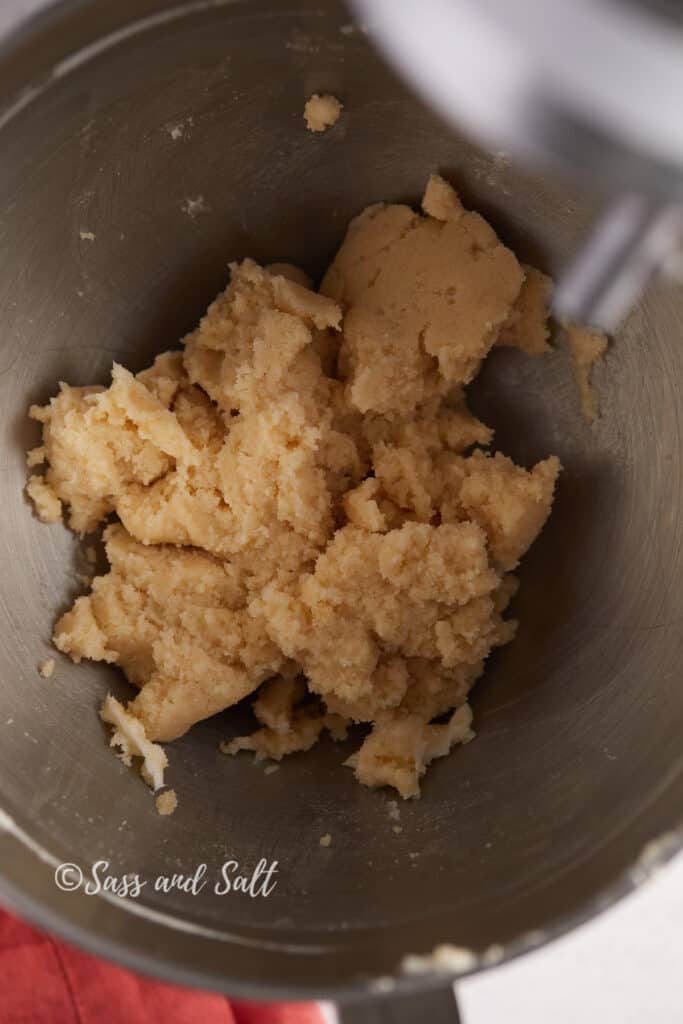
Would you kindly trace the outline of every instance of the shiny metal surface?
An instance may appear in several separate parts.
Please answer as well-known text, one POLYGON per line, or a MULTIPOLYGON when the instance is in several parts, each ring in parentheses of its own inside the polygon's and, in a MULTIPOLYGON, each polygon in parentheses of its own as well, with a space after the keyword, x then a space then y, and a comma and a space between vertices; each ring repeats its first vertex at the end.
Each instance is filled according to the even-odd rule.
POLYGON ((679 19, 664 19, 643 3, 614 0, 517 0, 424 0, 419 4, 396 4, 389 0, 351 0, 370 31, 411 81, 449 117, 492 146, 551 162, 576 175, 589 177, 613 193, 617 182, 630 189, 681 196, 683 185, 683 129, 677 112, 683 85, 683 63, 680 58, 683 29, 679 19))
POLYGON ((552 168, 603 192, 610 208, 573 259, 558 292, 558 312, 574 320, 583 317, 611 332, 636 303, 650 277, 683 252, 680 224, 683 218, 683 134, 677 110, 683 88, 682 31, 680 19, 661 16, 672 5, 596 0, 516 0, 426 0, 419 4, 396 4, 391 0, 353 0, 370 31, 404 75, 458 127, 465 127, 482 142, 552 168))
POLYGON ((672 270, 683 257, 683 206, 633 193, 626 193, 617 199, 599 219, 568 265, 562 269, 553 297, 553 309, 556 316, 563 321, 597 324, 610 333, 617 329, 634 304, 657 275, 669 264, 672 270))
MULTIPOLYGON (((518 639, 494 659, 473 700, 478 739, 430 770, 421 800, 401 806, 401 834, 392 832, 386 794, 363 790, 341 764, 349 749, 327 743, 267 776, 247 758, 225 759, 217 742, 239 729, 240 710, 203 724, 168 750, 180 806, 173 818, 159 818, 140 778, 112 757, 96 710, 105 692, 131 693, 115 669, 60 660, 52 681, 37 676, 55 616, 78 593, 79 545, 65 529, 38 524, 24 497, 25 451, 38 437, 24 413, 29 402, 47 400, 57 382, 106 382, 113 358, 137 370, 191 327, 226 280, 228 261, 248 254, 264 261, 291 259, 320 274, 354 213, 376 199, 416 200, 431 169, 447 174, 522 256, 554 274, 595 212, 583 193, 530 176, 452 134, 386 69, 340 3, 258 1, 169 6, 160 0, 72 3, 54 10, 0 50, 0 475, 3 501, 0 540, 0 794, 0 846, 0 892, 25 912, 91 948, 151 972, 254 997, 360 993, 376 977, 390 975, 407 952, 425 952, 444 941, 481 950, 501 942, 509 953, 541 942, 625 891, 637 876, 627 874, 646 842, 678 826, 683 804, 683 574, 682 455, 683 296, 671 288, 652 290, 625 324, 597 376, 604 414, 593 431, 581 421, 569 359, 561 348, 541 361, 503 350, 490 359, 472 395, 473 407, 494 426, 500 447, 526 464, 554 450, 565 464, 553 518, 524 565, 515 611, 522 623, 518 639), (204 861, 211 873, 232 856, 250 871, 262 857, 279 860, 278 887, 268 899, 145 891, 134 903, 60 891, 53 882, 55 863, 107 860, 115 874, 189 872, 204 861), (313 90, 335 92, 346 105, 339 126, 320 138, 306 133, 300 113, 313 90), (329 850, 318 845, 326 831, 334 837, 329 850), (186 200, 203 198, 192 217, 186 200)), ((437 985, 429 979, 402 979, 399 992, 437 985)))

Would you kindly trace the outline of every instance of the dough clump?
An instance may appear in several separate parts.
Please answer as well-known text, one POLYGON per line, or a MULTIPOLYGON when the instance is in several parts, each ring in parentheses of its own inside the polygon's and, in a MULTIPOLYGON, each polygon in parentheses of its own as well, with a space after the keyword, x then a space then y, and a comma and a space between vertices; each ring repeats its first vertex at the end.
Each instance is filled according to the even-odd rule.
POLYGON ((76 661, 86 658, 118 664, 140 692, 124 709, 109 697, 102 712, 124 757, 141 756, 153 787, 162 786, 165 757, 157 742, 173 740, 196 723, 254 694, 258 731, 223 745, 230 755, 244 749, 274 761, 312 746, 324 731, 342 740, 350 723, 367 723, 370 731, 349 763, 365 786, 394 786, 403 797, 416 796, 427 765, 473 737, 467 696, 492 650, 512 640, 516 623, 503 615, 517 585, 513 572, 548 518, 560 464, 553 456, 526 470, 487 450, 493 432, 468 411, 463 391, 497 342, 540 352, 547 340, 547 285, 538 272, 523 267, 478 214, 465 210, 450 185, 433 175, 423 198, 423 215, 404 205, 375 205, 357 216, 317 293, 298 269, 281 264, 266 270, 249 259, 231 266, 231 282, 178 352, 166 352, 137 376, 115 364, 109 388, 64 386, 48 405, 30 410, 42 425, 43 441, 31 464, 46 466, 27 486, 40 516, 51 523, 65 515, 72 530, 85 535, 113 516, 103 533, 110 567, 55 625, 55 646, 76 661))
POLYGON ((304 119, 308 130, 314 133, 324 132, 328 128, 336 124, 340 117, 343 107, 342 103, 334 96, 330 94, 313 94, 306 103, 304 109, 304 119))
POLYGON ((177 807, 177 795, 174 789, 168 789, 156 796, 155 803, 158 814, 162 816, 169 816, 174 813, 177 807))

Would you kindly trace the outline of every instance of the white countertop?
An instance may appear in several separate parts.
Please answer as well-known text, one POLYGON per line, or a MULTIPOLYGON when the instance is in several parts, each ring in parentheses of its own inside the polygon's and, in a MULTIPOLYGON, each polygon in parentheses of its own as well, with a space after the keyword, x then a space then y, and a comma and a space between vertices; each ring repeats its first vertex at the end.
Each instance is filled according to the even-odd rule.
POLYGON ((676 1024, 683 1019, 683 856, 679 856, 644 885, 597 918, 540 951, 461 983, 457 989, 463 1024, 591 1024, 676 1024))

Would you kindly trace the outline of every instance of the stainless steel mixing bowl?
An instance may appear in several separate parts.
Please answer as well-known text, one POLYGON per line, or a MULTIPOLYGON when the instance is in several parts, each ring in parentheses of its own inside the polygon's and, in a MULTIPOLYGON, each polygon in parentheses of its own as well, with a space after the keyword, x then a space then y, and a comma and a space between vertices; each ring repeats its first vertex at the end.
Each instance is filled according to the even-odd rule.
MULTIPOLYGON (((230 259, 291 260, 319 275, 335 250, 352 215, 378 199, 416 201, 432 169, 446 174, 522 256, 552 273, 575 244, 592 212, 591 203, 569 187, 529 176, 453 135, 400 84, 334 0, 196 2, 172 9, 160 0, 70 1, 53 8, 6 41, 0 52, 0 467, 3 503, 0 537, 0 863, 3 897, 25 914, 89 948, 144 970, 253 997, 360 997, 411 952, 422 953, 445 941, 479 951, 502 944, 505 957, 560 932, 628 889, 643 845, 678 826, 683 798, 683 555, 682 470, 683 294, 653 290, 623 328, 597 375, 603 414, 593 430, 581 421, 569 359, 561 347, 540 361, 502 350, 490 358, 472 394, 473 407, 496 428, 498 445, 525 464, 556 451, 565 465, 553 518, 525 562, 514 611, 522 623, 517 640, 494 657, 473 698, 478 740, 431 768, 421 800, 401 805, 401 833, 393 833, 387 794, 361 789, 341 763, 351 747, 325 743, 267 775, 246 756, 227 760, 217 742, 240 729, 240 712, 229 712, 197 727, 169 750, 180 808, 172 818, 157 817, 147 787, 111 755, 97 709, 107 689, 127 698, 131 689, 112 667, 59 660, 53 680, 40 679, 36 663, 48 654, 51 624, 78 591, 79 543, 65 528, 38 524, 23 494, 26 449, 37 442, 38 430, 26 417, 27 404, 48 399, 58 380, 105 383, 114 358, 137 370, 189 330, 227 279, 230 259), (231 857, 250 871, 261 857, 279 861, 278 886, 269 898, 145 892, 135 901, 61 892, 53 878, 57 863, 109 861, 112 874, 189 872, 204 861, 211 876, 231 857), (322 137, 305 132, 301 114, 308 94, 324 90, 337 94, 346 104, 340 124, 322 137)), ((429 977, 400 979, 396 993, 438 992, 444 981, 429 977)))

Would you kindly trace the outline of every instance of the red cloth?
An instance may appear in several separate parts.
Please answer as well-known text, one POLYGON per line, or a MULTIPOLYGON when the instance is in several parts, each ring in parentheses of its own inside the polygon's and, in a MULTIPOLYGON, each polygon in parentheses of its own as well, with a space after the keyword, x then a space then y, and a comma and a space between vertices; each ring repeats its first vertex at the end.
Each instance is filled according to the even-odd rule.
POLYGON ((322 1024, 322 1015, 316 1004, 256 1004, 231 1001, 221 995, 178 987, 143 977, 85 953, 35 929, 0 909, 0 1024, 322 1024))

